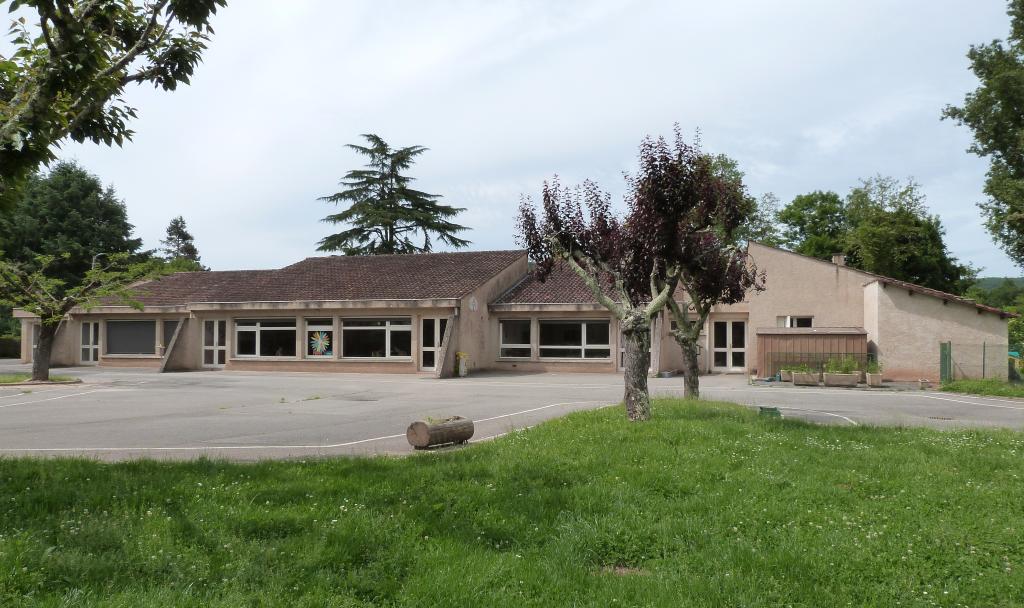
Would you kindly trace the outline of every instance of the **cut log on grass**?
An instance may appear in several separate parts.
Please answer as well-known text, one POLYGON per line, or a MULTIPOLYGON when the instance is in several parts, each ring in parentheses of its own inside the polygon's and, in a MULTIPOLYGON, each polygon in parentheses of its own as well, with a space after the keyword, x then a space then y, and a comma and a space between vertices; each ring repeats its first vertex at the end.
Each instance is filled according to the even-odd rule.
POLYGON ((407 429, 407 440, 415 449, 422 449, 442 445, 464 443, 468 441, 474 433, 474 425, 472 420, 457 416, 442 420, 429 422, 421 421, 414 421, 407 429))

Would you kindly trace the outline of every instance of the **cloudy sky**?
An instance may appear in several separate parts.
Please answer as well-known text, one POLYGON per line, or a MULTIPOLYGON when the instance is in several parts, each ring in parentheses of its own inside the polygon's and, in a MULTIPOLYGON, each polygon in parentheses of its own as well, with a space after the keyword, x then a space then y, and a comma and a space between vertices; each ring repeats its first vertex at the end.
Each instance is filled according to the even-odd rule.
POLYGON ((1020 274, 985 233, 975 203, 981 199, 986 162, 966 154, 970 132, 940 118, 941 109, 976 86, 964 55, 970 44, 1004 36, 1009 27, 1003 0, 871 0, 824 2, 820 0, 528 1, 517 2, 234 0, 214 20, 216 33, 192 86, 170 93, 135 87, 127 100, 141 110, 134 141, 122 149, 72 145, 62 151, 116 187, 147 247, 156 247, 171 216, 183 215, 194 233, 204 261, 215 269, 276 267, 315 253, 315 243, 330 230, 318 220, 333 210, 316 197, 335 192, 338 177, 362 161, 343 146, 369 131, 397 145, 422 144, 431 149, 414 169, 420 187, 468 210, 460 217, 477 249, 514 247, 513 220, 520 193, 537 193, 543 179, 557 172, 566 182, 592 178, 621 197, 621 172, 632 168, 637 144, 644 134, 668 134, 676 121, 689 133, 700 127, 705 149, 737 158, 753 193, 773 192, 784 201, 815 188, 847 192, 860 178, 878 174, 915 178, 944 222, 953 254, 995 275, 1020 274))

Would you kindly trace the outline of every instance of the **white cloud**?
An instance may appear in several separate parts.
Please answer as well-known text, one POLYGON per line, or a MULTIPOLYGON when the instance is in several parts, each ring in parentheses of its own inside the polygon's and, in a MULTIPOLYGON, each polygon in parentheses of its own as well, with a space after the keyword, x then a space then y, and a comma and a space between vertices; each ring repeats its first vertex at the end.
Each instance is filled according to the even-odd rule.
POLYGON ((677 120, 688 133, 701 126, 706 149, 731 155, 741 163, 753 193, 773 191, 784 200, 814 188, 844 192, 861 177, 879 173, 916 176, 928 193, 931 207, 945 219, 953 252, 996 273, 1016 272, 983 231, 973 202, 980 199, 985 163, 964 153, 970 134, 939 118, 942 105, 959 102, 974 85, 964 57, 969 44, 1003 36, 1008 28, 1002 2, 966 3, 950 0, 867 0, 853 4, 805 0, 704 2, 574 1, 469 2, 233 0, 215 19, 216 34, 191 86, 172 93, 134 88, 128 98, 140 111, 135 141, 121 149, 71 145, 64 150, 119 189, 147 246, 156 246, 169 218, 182 213, 195 233, 205 261, 217 269, 279 266, 314 253, 315 244, 330 228, 317 221, 332 210, 315 198, 334 191, 338 177, 361 161, 343 146, 365 132, 378 132, 397 145, 422 144, 431 148, 414 171, 422 187, 470 210, 462 217, 476 248, 514 247, 514 216, 520 193, 537 194, 542 180, 557 172, 569 182, 593 177, 618 197, 622 193, 621 171, 631 168, 640 137, 668 132, 677 120))

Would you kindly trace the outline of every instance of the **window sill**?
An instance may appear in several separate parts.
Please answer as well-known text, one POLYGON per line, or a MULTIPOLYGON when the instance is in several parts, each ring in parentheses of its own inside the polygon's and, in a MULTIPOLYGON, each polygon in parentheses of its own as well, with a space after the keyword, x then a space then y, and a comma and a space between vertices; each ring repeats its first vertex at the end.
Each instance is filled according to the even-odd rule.
POLYGON ((356 362, 376 362, 405 363, 409 363, 413 361, 413 357, 341 357, 335 360, 341 362, 349 361, 356 362))
POLYGON ((560 358, 542 357, 537 360, 540 362, 566 362, 589 363, 595 363, 606 364, 612 362, 612 358, 560 358))
POLYGON ((235 356, 230 358, 231 361, 292 361, 301 360, 297 357, 293 356, 246 356, 235 356))
POLYGON ((103 354, 101 358, 108 359, 161 359, 162 355, 152 354, 103 354))

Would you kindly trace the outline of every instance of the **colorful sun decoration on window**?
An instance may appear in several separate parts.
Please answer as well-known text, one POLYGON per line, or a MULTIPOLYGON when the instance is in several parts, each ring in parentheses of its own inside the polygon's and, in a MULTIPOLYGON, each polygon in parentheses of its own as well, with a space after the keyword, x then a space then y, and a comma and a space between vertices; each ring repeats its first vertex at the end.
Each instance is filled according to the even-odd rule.
POLYGON ((330 332, 324 331, 315 331, 310 333, 309 342, 309 346, 312 354, 320 356, 331 354, 330 350, 331 344, 331 337, 330 332))

